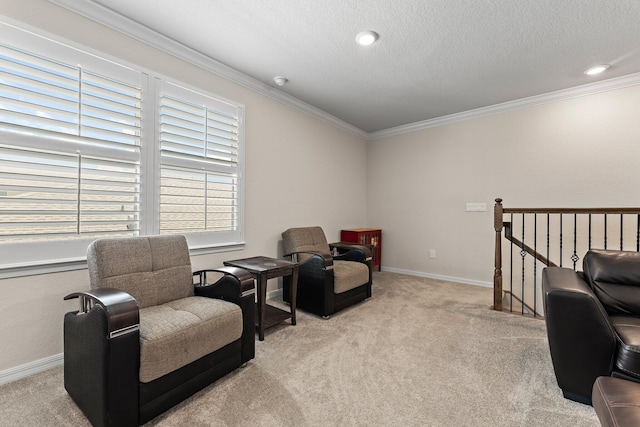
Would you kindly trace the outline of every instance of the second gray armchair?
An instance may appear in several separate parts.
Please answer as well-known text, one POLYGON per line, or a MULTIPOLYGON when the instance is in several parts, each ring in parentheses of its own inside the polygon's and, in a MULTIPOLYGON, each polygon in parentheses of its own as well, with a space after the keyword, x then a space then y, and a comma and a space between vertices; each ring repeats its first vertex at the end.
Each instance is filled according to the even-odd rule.
MULTIPOLYGON (((329 244, 321 227, 310 227, 290 228, 282 233, 285 255, 300 263, 297 290, 297 307, 323 317, 327 317, 351 305, 371 297, 372 273, 372 259, 371 249, 368 245, 346 244, 329 244), (332 257, 334 247, 339 254, 332 257)), ((284 280, 284 299, 288 302, 290 280, 284 280)))

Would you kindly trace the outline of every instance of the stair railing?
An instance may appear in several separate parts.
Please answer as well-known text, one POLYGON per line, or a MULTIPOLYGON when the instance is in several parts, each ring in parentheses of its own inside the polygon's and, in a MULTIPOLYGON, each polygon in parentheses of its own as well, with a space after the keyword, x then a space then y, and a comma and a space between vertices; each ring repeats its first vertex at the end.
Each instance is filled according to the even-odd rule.
POLYGON ((570 267, 575 270, 581 267, 580 260, 588 250, 595 248, 640 251, 640 208, 504 208, 501 198, 496 198, 494 209, 495 249, 494 292, 493 309, 498 311, 519 312, 519 314, 543 318, 542 312, 541 277, 540 270, 546 266, 570 267), (503 261, 508 261, 508 287, 503 287, 503 261), (507 250, 503 251, 503 229, 505 239, 508 243, 507 250))

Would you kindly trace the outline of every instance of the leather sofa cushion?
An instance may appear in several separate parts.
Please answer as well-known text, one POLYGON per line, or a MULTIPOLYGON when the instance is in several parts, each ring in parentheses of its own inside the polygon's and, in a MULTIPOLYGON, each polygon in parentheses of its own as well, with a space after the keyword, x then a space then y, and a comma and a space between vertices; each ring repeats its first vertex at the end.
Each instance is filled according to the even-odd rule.
POLYGON ((607 427, 640 426, 640 383, 637 383, 622 379, 602 376, 597 378, 593 386, 592 399, 594 409, 602 426, 607 427))
POLYGON ((240 338, 242 333, 242 313, 240 307, 233 303, 217 299, 193 296, 169 302, 161 305, 140 309, 140 361, 139 380, 144 383, 152 381, 166 374, 174 371, 240 338))
POLYGON ((621 370, 632 376, 640 378, 640 318, 633 316, 611 316, 610 318, 617 335, 619 346, 616 358, 616 366, 621 370))
POLYGON ((583 262, 584 275, 597 297, 609 314, 640 315, 640 252, 601 250, 589 250, 585 256, 583 262))
POLYGON ((334 292, 337 294, 342 293, 368 283, 369 279, 369 270, 367 265, 363 263, 351 261, 334 261, 334 292))

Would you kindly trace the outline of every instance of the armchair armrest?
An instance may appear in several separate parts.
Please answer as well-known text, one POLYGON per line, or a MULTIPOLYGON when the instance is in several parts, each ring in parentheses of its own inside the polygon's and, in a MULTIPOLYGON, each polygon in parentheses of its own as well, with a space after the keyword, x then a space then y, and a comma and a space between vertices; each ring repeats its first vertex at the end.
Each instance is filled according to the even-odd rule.
MULTIPOLYGON (((354 250, 361 250, 364 254, 364 261, 372 259, 373 249, 373 245, 364 244, 360 244, 348 242, 336 242, 328 244, 331 249, 336 248, 340 252, 338 256, 343 256, 354 250)), ((336 259, 340 258, 334 257, 336 259)))
POLYGON ((199 276, 199 283, 195 285, 194 291, 196 296, 201 296, 226 300, 242 306, 242 302, 243 298, 249 297, 253 300, 255 292, 255 281, 253 275, 247 271, 243 269, 235 267, 221 267, 213 269, 205 269, 193 272, 193 276, 199 276), (222 277, 214 283, 208 284, 206 277, 208 272, 223 273, 222 277))
POLYGON ((207 273, 210 272, 220 273, 231 276, 238 280, 240 285, 238 298, 255 293, 255 283, 253 275, 247 271, 241 268, 228 266, 229 267, 221 267, 213 269, 204 269, 193 272, 193 276, 199 276, 199 283, 195 285, 197 294, 202 293, 203 295, 209 293, 206 288, 212 287, 218 284, 218 282, 211 284, 207 284, 207 273))
POLYGON ((139 330, 139 311, 137 301, 129 294, 120 290, 112 288, 99 288, 88 291, 72 293, 64 297, 64 300, 79 298, 80 308, 77 314, 85 314, 90 311, 93 306, 97 304, 103 307, 106 315, 108 338, 114 338, 135 331, 139 330))
POLYGON ((82 410, 93 425, 138 425, 140 344, 139 331, 139 308, 136 300, 128 293, 112 288, 99 288, 88 291, 72 293, 64 297, 65 300, 80 298, 80 311, 66 313, 64 317, 64 386, 68 393, 82 410))
POLYGON ((322 258, 325 268, 329 268, 329 269, 333 268, 333 263, 334 257, 329 253, 315 252, 307 251, 299 251, 283 255, 286 257, 290 257, 293 261, 297 262, 298 254, 306 254, 322 258))

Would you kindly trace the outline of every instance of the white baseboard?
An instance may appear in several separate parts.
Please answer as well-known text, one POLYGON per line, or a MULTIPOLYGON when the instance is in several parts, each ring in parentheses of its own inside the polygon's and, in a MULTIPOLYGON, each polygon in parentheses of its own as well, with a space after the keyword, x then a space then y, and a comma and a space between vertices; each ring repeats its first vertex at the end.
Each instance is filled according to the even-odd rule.
POLYGON ((44 371, 63 365, 64 361, 63 353, 55 355, 14 367, 0 372, 0 386, 20 379, 25 378, 44 371))
POLYGON ((387 267, 382 266, 382 271, 390 272, 434 279, 478 286, 487 287, 493 287, 493 283, 491 282, 480 281, 472 279, 462 278, 428 273, 387 267))
MULTIPOLYGON (((63 365, 64 361, 64 356, 61 352, 60 354, 55 355, 14 367, 0 372, 0 386, 59 366, 63 365)), ((447 281, 486 287, 492 287, 493 283, 455 277, 439 275, 408 270, 399 269, 388 267, 382 267, 382 271, 390 272, 447 281)), ((267 299, 276 299, 281 298, 282 292, 282 287, 268 292, 267 299)))

